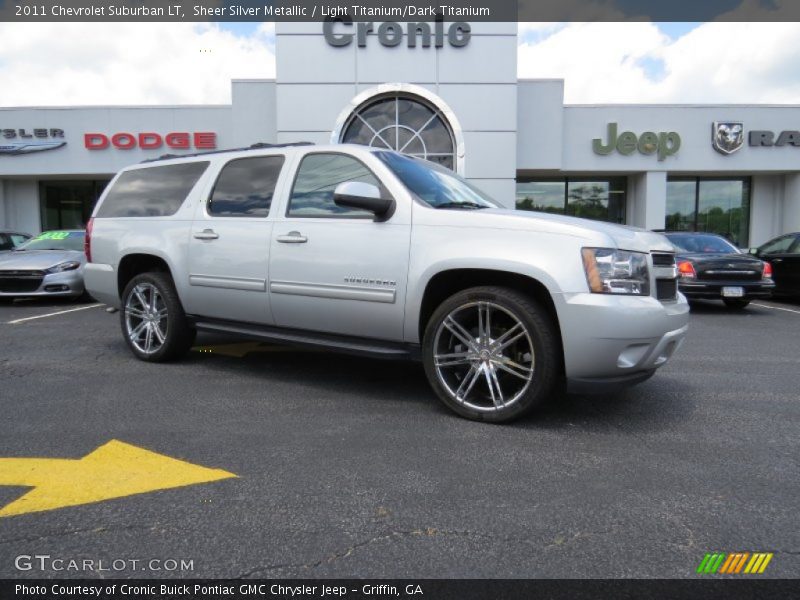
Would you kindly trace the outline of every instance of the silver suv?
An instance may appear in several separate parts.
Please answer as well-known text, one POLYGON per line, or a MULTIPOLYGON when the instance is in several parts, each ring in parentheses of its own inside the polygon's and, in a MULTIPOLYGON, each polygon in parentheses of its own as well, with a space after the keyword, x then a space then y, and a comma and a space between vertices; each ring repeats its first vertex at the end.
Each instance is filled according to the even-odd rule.
POLYGON ((446 406, 466 418, 497 422, 517 418, 561 389, 584 391, 608 390, 647 379, 672 356, 687 332, 688 304, 677 290, 673 247, 661 234, 569 217, 502 209, 482 192, 447 168, 396 153, 352 145, 257 145, 247 149, 163 158, 121 170, 101 198, 87 230, 85 280, 90 295, 120 309, 122 333, 133 354, 145 361, 167 361, 188 352, 198 331, 223 332, 281 343, 317 346, 374 357, 422 360, 429 382, 446 406))

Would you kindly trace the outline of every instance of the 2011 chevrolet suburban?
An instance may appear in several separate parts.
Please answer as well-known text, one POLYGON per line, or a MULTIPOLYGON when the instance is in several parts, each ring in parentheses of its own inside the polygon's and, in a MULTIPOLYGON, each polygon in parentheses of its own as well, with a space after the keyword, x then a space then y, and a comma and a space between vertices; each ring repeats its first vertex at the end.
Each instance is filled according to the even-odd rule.
POLYGON ((520 416, 560 389, 597 391, 642 382, 668 361, 687 331, 688 303, 678 291, 673 247, 660 233, 548 214, 505 210, 460 176, 435 164, 393 152, 352 145, 259 144, 247 149, 157 159, 121 170, 100 199, 87 230, 85 280, 90 295, 120 310, 122 334, 134 355, 145 361, 167 361, 187 353, 198 330, 229 333, 282 343, 320 346, 375 357, 422 359, 429 382, 445 405, 462 416, 500 423, 520 416))

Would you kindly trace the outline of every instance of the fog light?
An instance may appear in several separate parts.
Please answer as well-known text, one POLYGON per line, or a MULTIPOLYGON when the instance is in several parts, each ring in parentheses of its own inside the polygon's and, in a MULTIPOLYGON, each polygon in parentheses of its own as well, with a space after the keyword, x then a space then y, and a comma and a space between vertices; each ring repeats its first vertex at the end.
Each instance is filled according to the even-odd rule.
POLYGON ((46 292, 59 292, 68 291, 69 289, 70 288, 66 285, 61 284, 57 285, 48 285, 44 288, 46 292))

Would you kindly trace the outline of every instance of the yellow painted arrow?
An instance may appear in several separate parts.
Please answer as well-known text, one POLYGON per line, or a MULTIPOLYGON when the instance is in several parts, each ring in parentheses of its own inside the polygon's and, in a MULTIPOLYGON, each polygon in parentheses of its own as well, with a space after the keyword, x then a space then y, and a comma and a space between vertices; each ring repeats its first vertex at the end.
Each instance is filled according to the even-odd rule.
POLYGON ((159 454, 116 440, 112 440, 80 459, 16 458, 0 458, 0 485, 34 487, 31 491, 0 509, 0 517, 5 517, 91 503, 159 490, 210 482, 238 476, 223 470, 207 468, 159 454))

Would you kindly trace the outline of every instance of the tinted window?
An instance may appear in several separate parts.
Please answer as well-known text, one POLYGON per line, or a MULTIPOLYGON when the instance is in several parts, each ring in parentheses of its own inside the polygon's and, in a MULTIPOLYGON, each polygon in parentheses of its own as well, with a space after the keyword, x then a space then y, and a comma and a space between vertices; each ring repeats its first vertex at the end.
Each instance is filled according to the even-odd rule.
POLYGON ((299 168, 292 191, 289 208, 288 216, 305 217, 322 217, 331 216, 354 217, 374 217, 370 212, 336 206, 333 199, 334 190, 338 184, 351 181, 369 183, 381 189, 381 183, 367 168, 363 163, 349 156, 338 154, 310 154, 304 158, 299 168))
POLYGON ((739 249, 726 240, 718 236, 710 235, 674 234, 668 234, 667 236, 672 243, 679 251, 693 253, 714 253, 718 254, 739 253, 739 249))
POLYGON ((65 250, 84 251, 84 246, 85 232, 67 231, 50 231, 42 233, 17 249, 17 251, 46 250, 65 250))
POLYGON ((284 161, 284 156, 269 156, 232 160, 223 168, 215 185, 208 207, 208 214, 222 216, 233 216, 264 217, 268 215, 277 180, 284 161))
POLYGON ((13 249, 14 246, 12 242, 10 237, 5 234, 0 233, 0 251, 13 249))
POLYGON ((792 236, 785 236, 769 242, 760 248, 760 252, 763 254, 787 253, 794 242, 795 238, 792 236))
POLYGON ((208 167, 209 162, 192 162, 172 165, 136 169, 124 172, 116 181, 103 202, 96 216, 101 217, 147 217, 168 216, 177 212, 188 194, 208 167))

